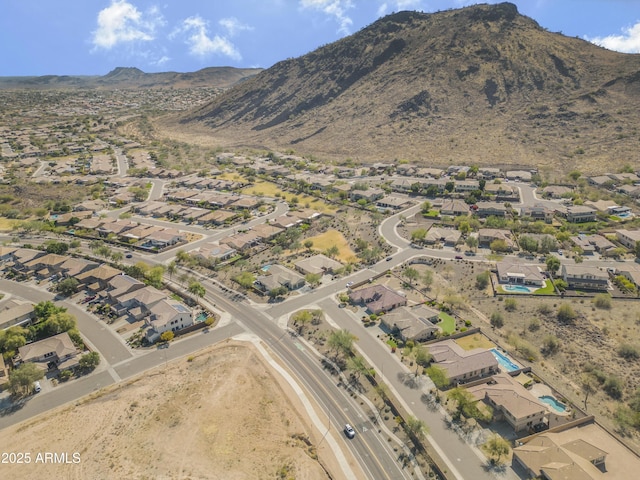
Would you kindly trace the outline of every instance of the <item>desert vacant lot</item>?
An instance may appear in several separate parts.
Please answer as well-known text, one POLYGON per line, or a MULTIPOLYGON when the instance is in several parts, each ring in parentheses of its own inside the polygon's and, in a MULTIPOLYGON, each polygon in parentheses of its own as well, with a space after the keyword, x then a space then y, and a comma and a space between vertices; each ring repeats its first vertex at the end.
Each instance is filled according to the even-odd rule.
MULTIPOLYGON (((191 360, 183 359, 161 367, 146 376, 96 394, 78 404, 62 408, 0 432, 0 444, 5 452, 31 452, 32 460, 38 452, 79 452, 81 460, 78 465, 1 465, 2 478, 13 479, 82 478, 91 479, 121 478, 134 479, 260 479, 291 478, 311 480, 325 480, 329 477, 315 458, 315 448, 305 442, 316 444, 305 416, 299 414, 298 406, 288 399, 297 397, 276 380, 263 358, 250 344, 231 342, 202 353, 191 360)), ((321 450, 320 459, 331 464, 330 452, 321 450)))

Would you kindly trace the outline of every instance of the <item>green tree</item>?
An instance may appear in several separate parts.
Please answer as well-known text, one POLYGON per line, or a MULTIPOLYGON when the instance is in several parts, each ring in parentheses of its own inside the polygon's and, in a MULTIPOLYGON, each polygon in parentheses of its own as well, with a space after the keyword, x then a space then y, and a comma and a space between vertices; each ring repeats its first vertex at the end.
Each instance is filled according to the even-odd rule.
POLYGON ((79 360, 79 365, 81 369, 87 371, 91 371, 95 369, 99 364, 101 360, 99 353, 94 351, 81 356, 79 360))
POLYGON ((174 274, 177 272, 178 267, 176 261, 177 260, 173 260, 168 264, 167 268, 167 272, 171 281, 173 275, 174 274))
POLYGON ((560 260, 556 257, 551 255, 546 257, 546 267, 548 272, 555 276, 561 265, 560 260))
POLYGON ((433 281, 433 271, 429 270, 425 270, 422 277, 422 283, 428 288, 432 285, 433 281))
POLYGON ((492 458, 492 463, 500 464, 502 457, 507 456, 510 450, 510 445, 504 438, 497 434, 493 434, 489 439, 485 445, 488 453, 492 458))
POLYGON ((410 285, 412 285, 414 281, 418 279, 420 275, 418 271, 411 267, 409 267, 405 269, 403 273, 405 277, 409 280, 410 285))
POLYGON ((522 235, 519 239, 519 244, 521 249, 526 252, 532 253, 538 251, 538 242, 535 238, 526 235, 522 235))
POLYGON ((305 276, 305 281, 310 284, 310 285, 315 286, 319 284, 322 278, 322 274, 318 273, 310 273, 306 275, 305 276))
POLYGON ((163 332, 160 336, 160 340, 164 342, 169 342, 174 339, 175 335, 173 331, 168 330, 168 331, 163 332))
POLYGON ((11 372, 9 376, 9 388, 12 394, 17 395, 24 395, 30 393, 32 387, 35 382, 42 379, 44 376, 44 372, 33 363, 25 362, 11 372))
POLYGON ((426 238, 427 230, 423 228, 418 228, 411 233, 411 240, 415 242, 422 242, 426 238))
POLYGON ((425 422, 411 415, 406 418, 406 420, 404 423, 404 428, 408 435, 415 438, 419 441, 423 441, 428 433, 428 428, 425 422))
POLYGON ((57 312, 51 315, 48 319, 44 321, 42 329, 49 336, 56 335, 73 329, 77 326, 75 317, 66 311, 63 312, 57 312))
POLYGON ((333 245, 327 249, 325 253, 327 256, 333 259, 334 258, 338 255, 340 251, 337 245, 333 245))
POLYGON ((426 370, 427 375, 431 378, 437 388, 440 389, 446 388, 450 383, 445 370, 437 365, 431 364, 426 370))
POLYGON ((37 321, 41 321, 47 319, 52 315, 59 312, 65 312, 67 308, 57 306, 50 300, 40 302, 34 306, 34 314, 37 321))
POLYGON ((595 378, 591 374, 587 373, 582 373, 580 376, 580 384, 582 392, 585 394, 584 403, 584 407, 586 411, 587 408, 587 403, 589 395, 596 392, 598 388, 598 385, 595 378))
POLYGON ((479 243, 478 241, 478 237, 474 236, 470 236, 465 239, 465 243, 471 250, 476 251, 479 243))
POLYGON ((306 325, 312 321, 312 313, 308 310, 302 310, 295 313, 292 317, 293 323, 297 328, 299 334, 303 334, 302 333, 306 325))
POLYGON ((353 376, 356 381, 358 381, 361 375, 366 374, 370 372, 370 368, 367 364, 363 357, 358 355, 354 355, 347 360, 347 369, 351 371, 353 376))
POLYGON ((493 240, 490 244, 490 248, 493 252, 502 253, 507 252, 511 249, 510 248, 504 239, 495 239, 497 240, 493 240))
POLYGON ((289 291, 287 287, 283 286, 279 286, 269 290, 268 295, 271 299, 275 299, 282 296, 286 295, 289 291))
POLYGON ((233 280, 239 284, 241 286, 248 289, 252 287, 255 280, 255 279, 254 275, 249 272, 244 271, 246 272, 242 272, 234 277, 233 276, 233 280))
POLYGON ((204 298, 206 291, 205 287, 197 281, 193 281, 189 283, 188 292, 196 299, 196 303, 200 304, 199 303, 199 299, 204 298))
POLYGON ((75 277, 69 277, 59 282, 56 286, 56 291, 63 295, 63 296, 68 297, 76 293, 79 282, 75 277))
POLYGON ((428 201, 424 201, 421 206, 421 213, 424 214, 428 214, 431 209, 432 206, 430 202, 428 201))
POLYGON ((410 355, 413 358, 416 365, 416 370, 415 374, 417 377, 421 369, 426 368, 432 360, 432 357, 424 346, 419 343, 416 343, 411 350, 410 355))
POLYGON ((303 242, 304 247, 310 252, 312 248, 314 243, 313 240, 308 239, 303 242))
POLYGON ((46 243, 46 247, 45 252, 49 253, 61 255, 65 255, 69 248, 69 245, 64 242, 50 241, 46 243))
POLYGON ((473 395, 469 391, 462 387, 455 387, 447 393, 448 398, 456 403, 456 410, 453 416, 457 421, 463 414, 466 418, 473 418, 479 420, 486 418, 477 407, 477 401, 473 395))
POLYGON ((334 331, 330 334, 328 338, 327 343, 331 350, 333 351, 336 358, 341 354, 346 356, 352 352, 353 347, 353 343, 357 338, 351 333, 345 329, 334 331))

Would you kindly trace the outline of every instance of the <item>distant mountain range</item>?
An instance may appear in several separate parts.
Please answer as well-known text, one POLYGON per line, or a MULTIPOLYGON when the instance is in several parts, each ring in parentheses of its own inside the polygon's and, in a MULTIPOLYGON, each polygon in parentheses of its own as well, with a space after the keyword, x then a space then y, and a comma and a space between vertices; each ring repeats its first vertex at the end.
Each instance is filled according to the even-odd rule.
POLYGON ((350 159, 366 161, 400 159, 442 165, 454 163, 535 166, 553 172, 577 168, 585 172, 611 170, 626 163, 638 165, 640 106, 640 56, 608 51, 588 42, 548 31, 529 18, 519 14, 515 5, 504 3, 495 5, 480 5, 430 14, 402 12, 386 16, 361 31, 298 58, 285 60, 218 95, 211 102, 162 125, 201 138, 208 138, 223 146, 295 150, 299 153, 340 160, 350 159))
POLYGON ((244 81, 262 71, 264 69, 254 68, 212 67, 189 73, 170 72, 154 73, 145 73, 137 68, 129 67, 118 67, 103 76, 62 76, 50 75, 46 76, 0 77, 0 89, 65 89, 69 88, 80 89, 112 89, 165 88, 169 87, 178 88, 203 87, 228 88, 244 81))

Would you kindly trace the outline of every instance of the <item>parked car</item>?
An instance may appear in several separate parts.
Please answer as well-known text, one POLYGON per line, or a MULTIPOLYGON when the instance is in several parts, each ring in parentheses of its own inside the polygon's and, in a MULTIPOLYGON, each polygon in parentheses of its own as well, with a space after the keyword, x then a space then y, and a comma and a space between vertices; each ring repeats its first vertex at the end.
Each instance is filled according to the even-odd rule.
POLYGON ((351 425, 350 424, 346 424, 344 427, 344 432, 347 437, 351 439, 355 437, 355 431, 351 425))
POLYGON ((456 255, 455 258, 457 260, 461 260, 464 258, 460 255, 456 255))
POLYGON ((387 258, 386 256, 386 261, 391 261, 392 260, 392 256, 388 256, 387 258))
POLYGON ((132 253, 128 253, 124 256, 128 259, 129 259, 133 257, 132 253))
POLYGON ((346 286, 347 288, 351 287, 354 283, 353 281, 348 281, 350 282, 347 282, 346 286))
POLYGON ((39 381, 36 381, 34 384, 34 389, 35 393, 39 393, 41 390, 41 385, 39 381))

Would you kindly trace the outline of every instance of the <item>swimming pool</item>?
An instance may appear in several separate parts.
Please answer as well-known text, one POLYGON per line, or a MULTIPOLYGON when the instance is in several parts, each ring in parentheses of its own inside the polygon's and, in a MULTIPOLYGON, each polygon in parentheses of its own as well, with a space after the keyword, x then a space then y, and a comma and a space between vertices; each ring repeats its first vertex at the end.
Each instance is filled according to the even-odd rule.
POLYGON ((531 291, 528 287, 520 285, 504 285, 502 288, 506 291, 511 292, 526 293, 530 293, 531 291))
POLYGON ((543 396, 538 397, 540 401, 552 407, 553 409, 559 413, 565 413, 566 409, 566 405, 558 401, 555 397, 547 395, 543 395, 543 396))
POLYGON ((510 361, 508 357, 496 349, 494 348, 490 350, 498 362, 501 368, 509 372, 519 370, 520 368, 519 366, 510 361))
POLYGON ((270 264, 269 265, 265 265, 260 269, 264 272, 266 272, 270 269, 271 265, 270 264))

